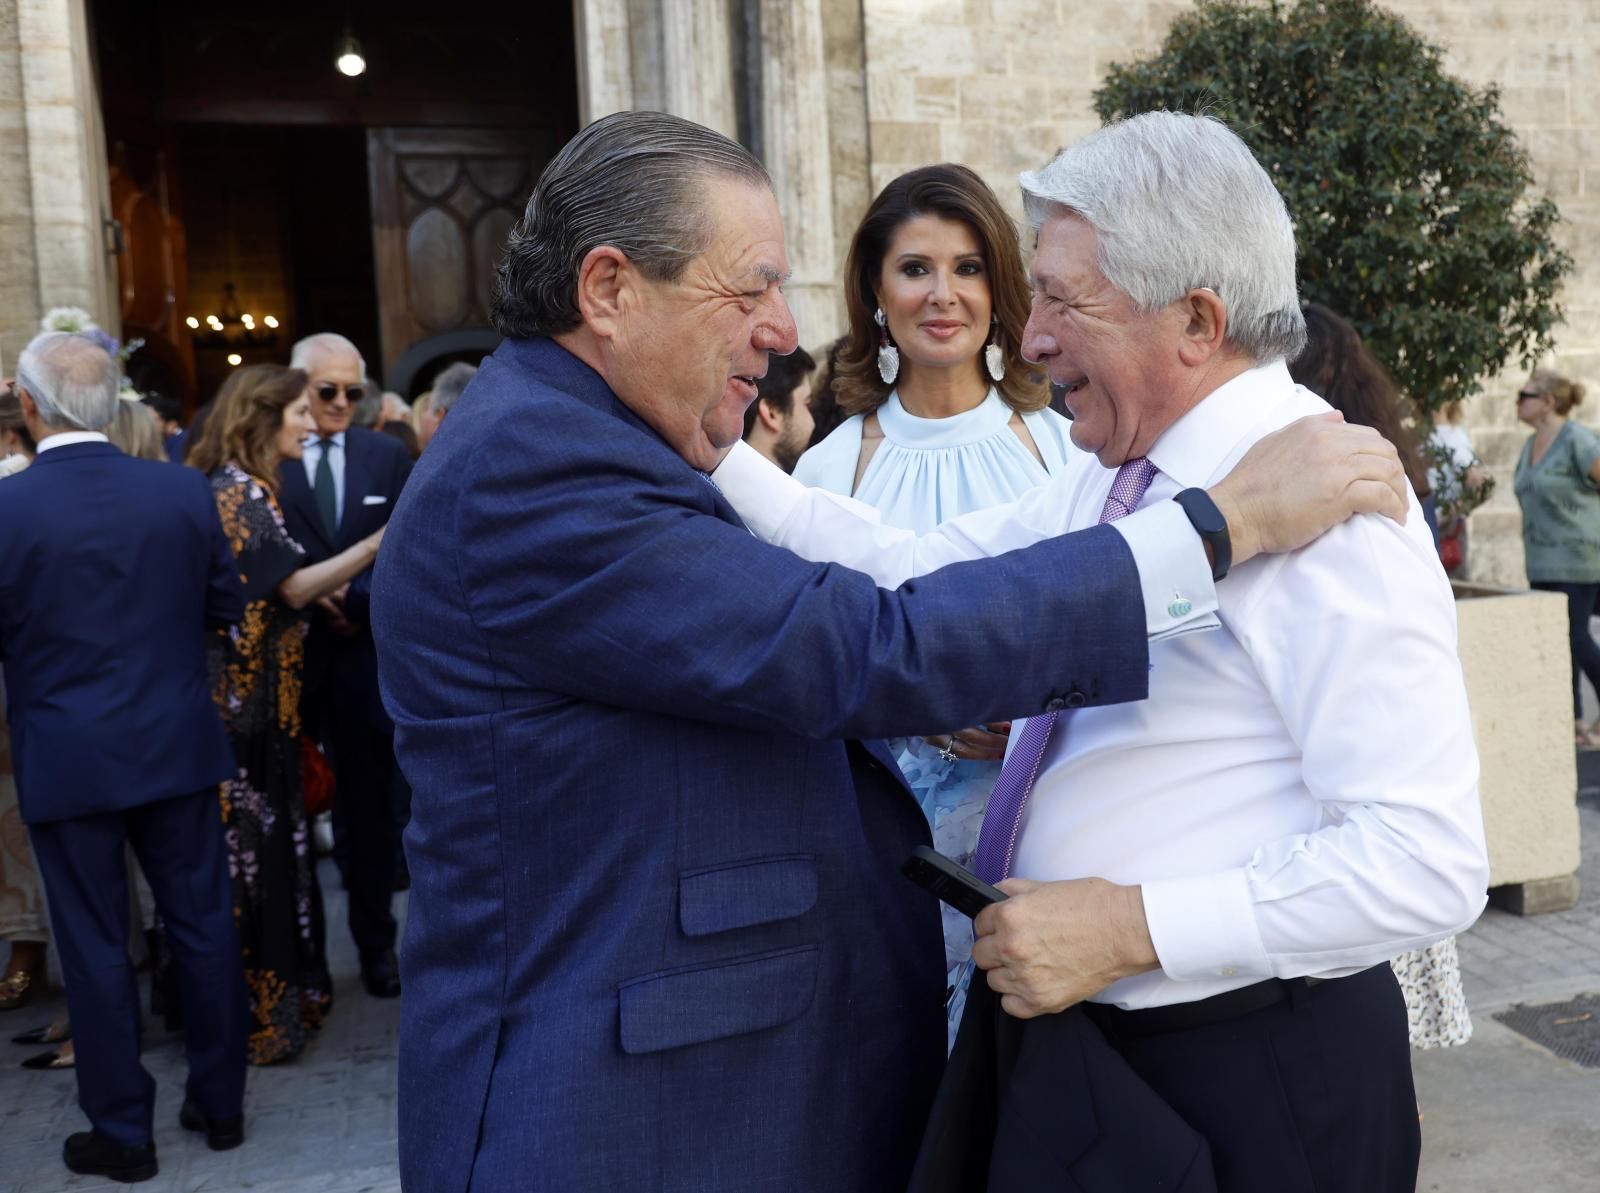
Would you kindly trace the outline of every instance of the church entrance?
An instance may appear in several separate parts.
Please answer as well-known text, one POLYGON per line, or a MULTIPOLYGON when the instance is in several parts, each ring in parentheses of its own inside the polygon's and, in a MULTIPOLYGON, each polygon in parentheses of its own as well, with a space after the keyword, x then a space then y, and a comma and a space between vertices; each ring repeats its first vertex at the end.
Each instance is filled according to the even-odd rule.
POLYGON ((90 13, 110 166, 110 199, 125 337, 147 341, 128 366, 136 385, 180 397, 189 407, 208 401, 233 367, 260 361, 287 362, 290 344, 311 332, 338 331, 359 345, 373 381, 413 398, 452 359, 477 359, 496 342, 488 320, 488 290, 501 244, 545 162, 577 129, 577 86, 571 6, 485 0, 453 10, 420 0, 363 5, 286 0, 261 11, 190 0, 91 0, 90 13))

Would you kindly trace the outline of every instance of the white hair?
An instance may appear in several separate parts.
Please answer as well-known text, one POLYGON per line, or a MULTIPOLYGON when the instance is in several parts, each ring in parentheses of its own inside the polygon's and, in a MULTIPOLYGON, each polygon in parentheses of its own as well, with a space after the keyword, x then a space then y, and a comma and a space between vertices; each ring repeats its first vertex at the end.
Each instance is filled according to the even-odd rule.
POLYGON ((464 362, 455 362, 446 367, 435 377, 431 391, 431 410, 441 417, 449 411, 478 370, 477 366, 464 362))
POLYGON ((101 345, 84 335, 47 331, 34 337, 17 359, 17 382, 35 401, 41 422, 52 428, 101 431, 113 421, 119 405, 120 365, 101 345))
POLYGON ((354 356, 359 363, 364 380, 366 371, 364 360, 355 345, 347 338, 336 333, 326 332, 310 335, 296 342, 291 349, 290 368, 308 371, 310 363, 319 356, 346 353, 354 356))
POLYGON ((1108 126, 1061 152, 1044 169, 1020 175, 1025 211, 1034 228, 1064 213, 1080 217, 1097 232, 1099 268, 1107 280, 1144 312, 1155 312, 1197 287, 1215 290, 1227 310, 1227 339, 1259 362, 1297 357, 1306 340, 1296 281, 1294 228, 1282 198, 1267 173, 1238 136, 1214 118, 1160 111, 1142 114, 1108 126))

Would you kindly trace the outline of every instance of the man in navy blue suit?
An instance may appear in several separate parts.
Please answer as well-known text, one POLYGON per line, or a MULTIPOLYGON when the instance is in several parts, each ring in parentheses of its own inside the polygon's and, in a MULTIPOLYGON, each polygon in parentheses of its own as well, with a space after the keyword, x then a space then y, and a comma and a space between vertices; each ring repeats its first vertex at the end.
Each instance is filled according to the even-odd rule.
POLYGON ((119 369, 103 349, 85 337, 50 333, 35 338, 17 362, 21 403, 39 452, 33 466, 0 486, 0 640, 19 802, 49 899, 76 1042, 79 1101, 93 1128, 66 1140, 63 1160, 72 1171, 137 1182, 158 1173, 152 1134, 155 1086, 139 1060, 140 1013, 129 952, 125 846, 132 845, 166 922, 182 986, 190 1073, 181 1120, 220 1150, 242 1142, 248 1008, 216 787, 237 769, 207 678, 207 633, 238 621, 245 611, 237 567, 204 476, 181 467, 129 458, 102 435, 118 405, 119 369))
MULTIPOLYGON (((545 169, 499 265, 494 318, 506 341, 483 365, 422 459, 395 513, 371 594, 383 690, 415 801, 406 843, 413 881, 406 942, 399 1073, 402 1180, 417 1190, 818 1190, 871 1193, 904 1188, 944 1059, 944 965, 937 905, 898 874, 911 848, 930 839, 924 817, 878 738, 1146 696, 1149 639, 1206 624, 1216 599, 1205 549, 1176 504, 884 591, 858 572, 810 564, 753 538, 707 475, 739 436, 769 355, 793 352, 798 333, 780 289, 788 273, 781 223, 765 169, 729 139, 676 117, 644 112, 609 115, 578 134, 545 169)), ((1242 544, 1305 538, 1349 514, 1348 498, 1272 502, 1294 470, 1237 469, 1214 493, 1242 544)))
MULTIPOLYGON (((370 627, 336 600, 325 597, 307 643, 302 707, 303 723, 326 745, 337 782, 334 817, 348 900, 348 924, 359 954, 364 987, 375 997, 396 997, 401 990, 395 953, 397 925, 390 908, 396 883, 401 817, 394 803, 406 790, 394 763, 393 728, 379 698, 376 657, 370 627)), ((351 425, 354 408, 364 395, 365 365, 356 347, 343 336, 324 332, 299 341, 292 350, 291 365, 306 371, 318 437, 307 444, 303 460, 287 460, 280 466, 280 491, 285 520, 291 534, 307 551, 306 563, 314 564, 341 552, 385 525, 412 468, 411 459, 397 439, 351 425)))

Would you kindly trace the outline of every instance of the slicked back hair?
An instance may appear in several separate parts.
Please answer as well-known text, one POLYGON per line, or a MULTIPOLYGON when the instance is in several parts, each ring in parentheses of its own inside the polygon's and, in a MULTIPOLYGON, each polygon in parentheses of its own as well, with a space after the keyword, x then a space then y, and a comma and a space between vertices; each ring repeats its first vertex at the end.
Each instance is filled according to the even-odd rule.
POLYGON ((497 267, 491 313, 495 328, 506 337, 550 336, 574 329, 582 322, 576 296, 579 271, 587 253, 605 244, 616 248, 653 280, 670 282, 679 279, 690 262, 708 248, 716 231, 705 207, 704 183, 713 178, 733 178, 770 190, 772 180, 760 162, 740 145, 712 129, 660 112, 619 112, 594 122, 569 141, 543 171, 520 219, 509 234, 504 254, 497 267))

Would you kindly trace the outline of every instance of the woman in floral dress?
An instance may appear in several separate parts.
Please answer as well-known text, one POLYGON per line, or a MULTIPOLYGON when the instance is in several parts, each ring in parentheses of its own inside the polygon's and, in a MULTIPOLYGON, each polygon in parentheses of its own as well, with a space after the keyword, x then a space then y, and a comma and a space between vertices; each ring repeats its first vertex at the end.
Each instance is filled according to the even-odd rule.
POLYGON ((210 657, 213 691, 230 734, 239 767, 238 776, 221 788, 222 813, 234 884, 236 913, 253 1016, 248 1058, 257 1065, 295 1057, 332 1007, 332 986, 325 955, 325 935, 308 822, 303 805, 299 705, 307 606, 337 591, 373 563, 382 531, 323 563, 303 567, 304 551, 287 532, 275 492, 280 461, 301 458, 302 443, 314 430, 304 372, 262 364, 232 374, 188 463, 208 473, 223 525, 238 562, 247 604, 243 621, 215 640, 210 657))

